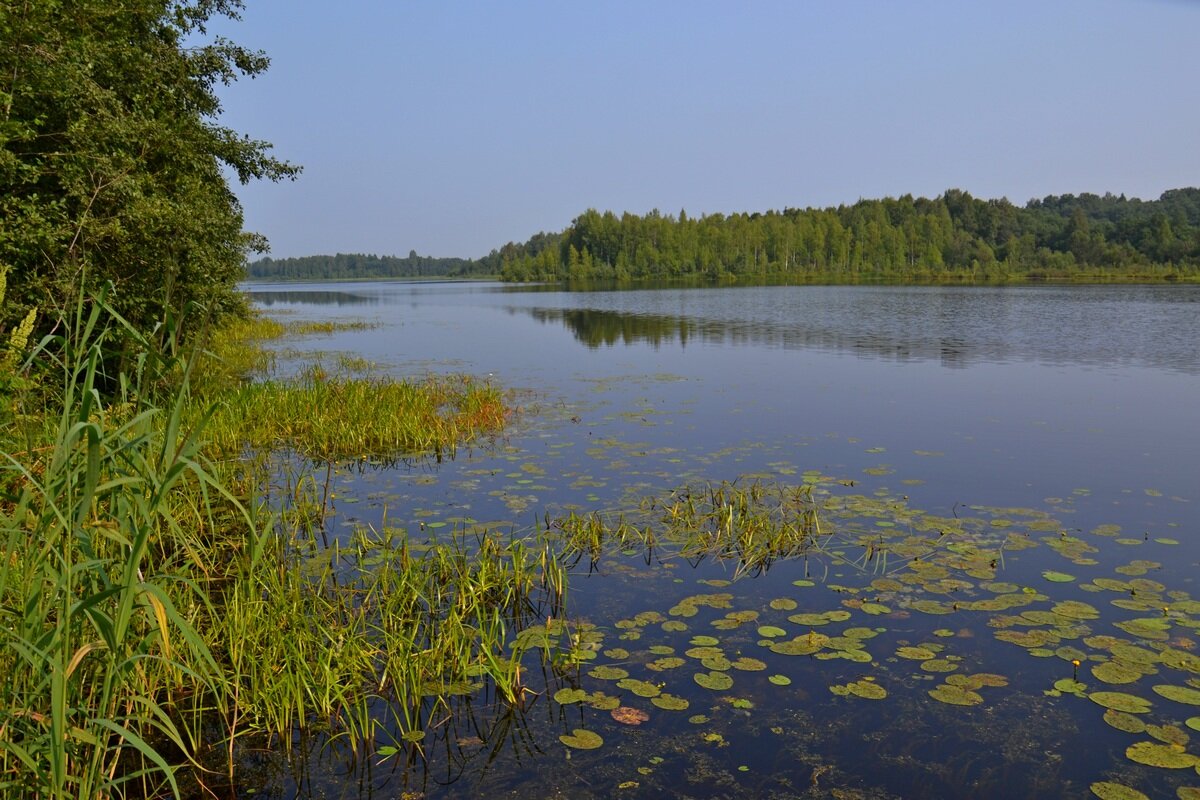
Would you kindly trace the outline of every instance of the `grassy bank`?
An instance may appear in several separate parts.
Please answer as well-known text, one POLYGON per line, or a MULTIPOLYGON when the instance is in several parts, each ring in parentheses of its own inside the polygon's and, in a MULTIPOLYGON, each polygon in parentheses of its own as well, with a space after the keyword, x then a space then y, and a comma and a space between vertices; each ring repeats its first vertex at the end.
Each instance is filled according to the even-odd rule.
MULTIPOLYGON (((305 463, 370 454, 404 456, 452 451, 458 443, 498 429, 505 420, 503 398, 496 388, 460 377, 413 382, 338 378, 311 371, 297 381, 242 382, 270 360, 253 342, 283 332, 260 319, 210 339, 208 351, 172 359, 143 339, 138 357, 113 358, 114 333, 122 324, 99 302, 87 302, 60 323, 57 334, 5 361, 0 566, 0 796, 60 798, 179 795, 181 768, 192 786, 231 785, 235 746, 241 736, 273 736, 286 743, 298 727, 318 726, 362 744, 375 739, 368 706, 382 701, 397 709, 398 732, 414 736, 421 705, 466 681, 492 680, 505 697, 519 693, 519 653, 505 652, 506 634, 562 596, 562 579, 552 558, 523 542, 455 542, 416 549, 393 532, 359 532, 347 551, 316 546, 320 506, 298 493, 283 512, 262 487, 273 486, 265 453, 286 449, 306 456, 305 463)), ((127 357, 131 331, 120 330, 127 357)))

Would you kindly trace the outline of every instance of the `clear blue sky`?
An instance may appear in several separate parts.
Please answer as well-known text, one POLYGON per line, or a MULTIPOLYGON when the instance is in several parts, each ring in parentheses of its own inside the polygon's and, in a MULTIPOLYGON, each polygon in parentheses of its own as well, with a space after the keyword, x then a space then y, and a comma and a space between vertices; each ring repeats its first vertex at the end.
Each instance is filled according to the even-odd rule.
POLYGON ((226 125, 275 144, 277 154, 305 167, 297 182, 239 188, 249 229, 268 235, 275 257, 341 252, 477 257, 508 241, 563 228, 584 209, 703 213, 830 205, 905 193, 934 197, 951 186, 1020 203, 1049 194, 1111 191, 1150 199, 1170 188, 1200 185, 1200 3, 1195 0, 951 0, 787 2, 454 2, 378 0, 247 0, 242 22, 214 26, 222 34, 272 56, 268 74, 223 90, 226 125))

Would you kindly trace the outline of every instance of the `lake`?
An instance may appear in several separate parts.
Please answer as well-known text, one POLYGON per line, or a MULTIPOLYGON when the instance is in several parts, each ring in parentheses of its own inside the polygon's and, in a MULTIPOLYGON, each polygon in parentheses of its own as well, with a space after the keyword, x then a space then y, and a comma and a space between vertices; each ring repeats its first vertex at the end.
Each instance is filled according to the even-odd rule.
POLYGON ((592 641, 590 659, 571 670, 531 669, 531 693, 520 709, 502 705, 482 691, 431 717, 423 744, 398 756, 355 760, 325 742, 303 742, 301 759, 261 758, 252 795, 275 797, 822 797, 1094 797, 1127 785, 1157 798, 1199 785, 1200 661, 1194 653, 1200 601, 1193 599, 1197 538, 1200 287, 748 287, 595 291, 450 282, 248 285, 251 299, 270 316, 322 321, 367 321, 372 327, 287 341, 279 372, 318 356, 329 372, 361 365, 386 374, 470 373, 511 389, 518 412, 495 442, 461 448, 453 458, 339 465, 334 481, 334 538, 362 525, 398 527, 417 539, 463 529, 530 531, 570 512, 654 521, 647 508, 731 482, 736 490, 759 487, 769 506, 797 487, 809 492, 822 528, 810 552, 745 569, 734 557, 688 557, 630 547, 573 566, 568 615, 592 641), (614 720, 599 694, 647 714, 638 726, 614 720))

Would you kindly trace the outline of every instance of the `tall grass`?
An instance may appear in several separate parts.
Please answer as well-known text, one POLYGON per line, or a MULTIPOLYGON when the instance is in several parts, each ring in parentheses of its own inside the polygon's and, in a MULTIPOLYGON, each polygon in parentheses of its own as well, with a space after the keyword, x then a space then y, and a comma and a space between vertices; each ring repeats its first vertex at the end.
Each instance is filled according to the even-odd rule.
POLYGON ((208 448, 215 454, 234 457, 248 452, 287 448, 311 459, 328 460, 428 452, 440 454, 487 432, 498 430, 504 423, 506 409, 502 394, 496 387, 464 376, 433 376, 420 381, 373 378, 331 377, 319 367, 312 367, 294 381, 268 381, 241 386, 218 407, 209 426, 208 448))
POLYGON ((222 754, 224 779, 235 781, 235 745, 248 733, 290 743, 296 731, 324 731, 359 753, 386 731, 417 747, 430 713, 483 686, 511 705, 526 696, 521 664, 529 650, 549 655, 566 630, 560 620, 566 576, 548 546, 533 540, 459 536, 418 546, 397 530, 358 531, 348 543, 324 546, 320 479, 312 473, 298 476, 286 502, 273 497, 272 453, 283 450, 304 455, 303 464, 364 455, 438 454, 502 425, 507 411, 498 388, 457 376, 406 381, 331 377, 314 368, 293 382, 241 383, 270 364, 251 343, 280 333, 260 320, 218 333, 203 354, 174 358, 179 337, 169 330, 152 341, 132 330, 100 300, 84 302, 25 361, 42 372, 36 391, 9 380, 0 389, 6 406, 25 406, 25 413, 0 420, 4 450, 0 475, 0 797, 87 798, 180 794, 181 768, 203 785, 215 752, 222 754), (120 340, 123 355, 114 358, 109 343, 120 340), (287 509, 268 517, 264 507, 287 509))
POLYGON ((193 750, 197 731, 181 728, 175 703, 204 694, 219 666, 194 623, 207 613, 207 600, 188 562, 211 546, 198 535, 210 526, 215 502, 241 515, 241 532, 256 528, 251 514, 210 474, 199 454, 197 431, 183 429, 186 383, 160 408, 149 402, 149 361, 143 357, 132 375, 103 376, 110 324, 123 324, 101 301, 78 304, 63 336, 42 341, 33 356, 45 369, 57 411, 46 411, 43 443, 5 454, 0 469, 0 532, 5 546, 0 567, 0 702, 0 791, 10 797, 95 798, 176 790, 175 766, 161 754, 166 746, 185 759, 193 750), (102 396, 100 384, 119 386, 116 397, 102 396))
POLYGON ((754 483, 743 486, 729 482, 681 487, 662 497, 643 498, 639 508, 621 513, 571 514, 546 521, 546 530, 559 538, 564 554, 596 559, 615 550, 638 546, 647 552, 690 559, 708 558, 734 562, 736 575, 754 574, 768 568, 774 561, 816 551, 822 546, 820 520, 811 485, 789 486, 754 483))
POLYGON ((289 747, 293 731, 304 726, 344 740, 354 752, 373 744, 383 731, 398 731, 401 739, 415 743, 424 736, 424 722, 433 708, 447 707, 447 697, 477 692, 487 682, 506 702, 515 703, 523 698, 522 662, 527 650, 543 651, 566 632, 560 621, 566 578, 547 546, 525 541, 455 536, 446 541, 414 545, 402 531, 358 529, 347 546, 323 547, 313 539, 277 540, 280 551, 234 583, 224 602, 216 637, 228 648, 231 691, 239 696, 243 730, 267 733, 289 747), (543 638, 517 636, 527 630, 543 630, 543 638))

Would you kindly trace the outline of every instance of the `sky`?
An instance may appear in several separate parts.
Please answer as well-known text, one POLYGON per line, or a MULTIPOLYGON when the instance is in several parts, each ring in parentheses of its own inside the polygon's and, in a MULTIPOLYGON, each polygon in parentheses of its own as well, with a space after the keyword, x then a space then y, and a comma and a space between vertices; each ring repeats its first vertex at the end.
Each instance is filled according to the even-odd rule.
POLYGON ((866 0, 755 2, 656 0, 457 2, 453 0, 246 0, 241 20, 216 23, 209 30, 271 56, 268 73, 221 88, 224 125, 275 145, 275 154, 304 167, 297 181, 236 186, 249 229, 268 236, 274 258, 348 252, 473 257, 541 231, 561 231, 584 209, 698 214, 828 206, 902 194, 935 197, 950 187, 1021 204, 1050 194, 1110 192, 1151 199, 1172 188, 1200 185, 1200 0, 866 0))

